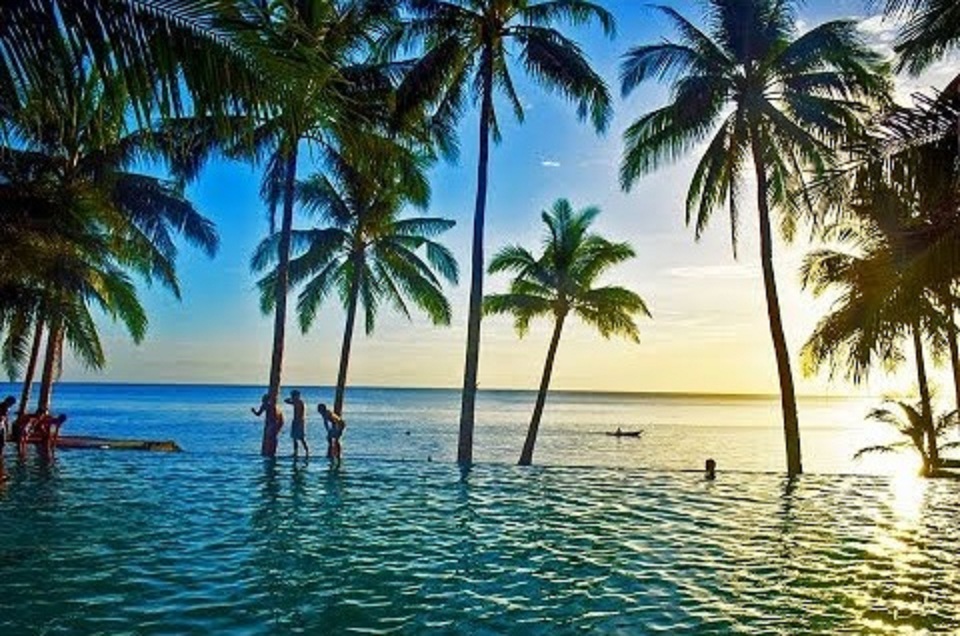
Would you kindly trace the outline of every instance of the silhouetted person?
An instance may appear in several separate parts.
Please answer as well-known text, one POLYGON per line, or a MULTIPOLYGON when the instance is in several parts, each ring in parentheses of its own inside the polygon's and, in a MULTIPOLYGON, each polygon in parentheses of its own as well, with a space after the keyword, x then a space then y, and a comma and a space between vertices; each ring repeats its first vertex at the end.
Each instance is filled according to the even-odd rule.
POLYGON ((715 479, 716 475, 716 462, 713 458, 708 458, 705 463, 705 477, 707 480, 711 480, 715 479))
POLYGON ((301 398, 299 390, 293 390, 290 397, 284 400, 286 404, 292 404, 294 412, 291 428, 291 437, 293 441, 293 453, 295 459, 298 455, 298 442, 303 446, 306 458, 309 459, 309 448, 305 439, 305 405, 301 398))
POLYGON ((327 433, 328 446, 327 457, 339 464, 341 457, 341 445, 340 441, 345 427, 345 422, 338 414, 328 410, 323 402, 318 405, 318 411, 322 416, 325 429, 327 433))
POLYGON ((5 444, 5 442, 9 432, 8 428, 8 416, 10 408, 16 403, 16 398, 13 396, 7 396, 0 404, 0 457, 2 455, 5 444))
POLYGON ((271 401, 268 394, 263 394, 259 408, 251 408, 251 412, 256 416, 265 416, 265 423, 261 449, 262 456, 267 457, 274 457, 276 453, 278 435, 283 425, 283 418, 282 413, 275 403, 271 401), (273 426, 268 426, 271 414, 269 409, 273 409, 273 415, 274 421, 273 426))

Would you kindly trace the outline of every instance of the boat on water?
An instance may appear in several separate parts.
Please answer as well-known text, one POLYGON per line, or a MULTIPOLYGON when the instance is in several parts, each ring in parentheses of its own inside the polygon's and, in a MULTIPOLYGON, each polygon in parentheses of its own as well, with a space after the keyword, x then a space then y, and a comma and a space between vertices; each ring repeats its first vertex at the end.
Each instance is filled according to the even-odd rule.
POLYGON ((609 431, 604 434, 609 436, 620 437, 639 437, 643 435, 643 430, 625 431, 619 428, 615 431, 609 431))

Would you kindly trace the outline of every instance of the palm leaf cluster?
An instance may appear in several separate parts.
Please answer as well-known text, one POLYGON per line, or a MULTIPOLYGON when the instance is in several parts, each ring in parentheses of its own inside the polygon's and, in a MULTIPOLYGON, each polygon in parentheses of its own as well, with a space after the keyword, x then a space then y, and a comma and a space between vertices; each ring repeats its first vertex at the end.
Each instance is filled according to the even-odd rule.
MULTIPOLYGON (((899 412, 884 406, 871 410, 866 419, 883 424, 897 431, 904 439, 884 444, 874 445, 862 448, 854 456, 855 460, 869 454, 878 454, 897 452, 904 449, 917 451, 921 459, 921 474, 929 475, 934 471, 935 465, 927 440, 927 427, 922 405, 912 404, 899 400, 892 400, 889 404, 898 407, 899 412)), ((960 442, 950 442, 942 441, 949 431, 959 425, 958 412, 954 410, 937 416, 934 425, 934 434, 939 443, 939 450, 948 450, 960 447, 960 442)))

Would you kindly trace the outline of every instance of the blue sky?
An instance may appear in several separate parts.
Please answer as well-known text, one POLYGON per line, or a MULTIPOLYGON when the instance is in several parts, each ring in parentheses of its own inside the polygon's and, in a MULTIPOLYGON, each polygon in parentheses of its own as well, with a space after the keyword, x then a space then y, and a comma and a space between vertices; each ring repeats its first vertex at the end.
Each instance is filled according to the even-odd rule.
MULTIPOLYGON (((742 251, 737 261, 731 255, 727 219, 719 212, 699 244, 683 221, 683 202, 694 156, 643 179, 629 194, 621 192, 617 178, 622 132, 633 119, 664 102, 666 90, 654 83, 643 86, 627 99, 619 98, 618 63, 625 49, 672 35, 661 17, 641 1, 613 0, 603 3, 618 18, 618 36, 611 42, 597 28, 571 30, 615 95, 615 118, 603 136, 577 120, 573 106, 516 76, 528 117, 521 126, 501 107, 503 140, 491 153, 486 243, 488 256, 507 242, 536 247, 540 234, 539 212, 563 196, 578 206, 599 205, 603 211, 597 222, 598 232, 634 244, 639 257, 610 274, 610 282, 630 286, 647 300, 655 319, 641 323, 642 344, 606 340, 574 323, 564 334, 554 376, 554 388, 643 391, 776 392, 776 375, 767 327, 749 199, 743 205, 742 251)), ((216 161, 190 189, 190 197, 217 225, 223 246, 213 261, 185 247, 179 266, 184 298, 180 303, 159 289, 143 290, 151 321, 146 343, 134 347, 119 328, 103 325, 109 367, 96 375, 67 360, 63 379, 144 382, 191 382, 264 383, 267 377, 272 319, 260 315, 248 263, 252 249, 267 230, 266 210, 258 198, 259 171, 246 165, 216 161)), ((459 163, 438 165, 431 173, 433 193, 429 214, 455 219, 458 225, 443 238, 461 262, 462 284, 448 291, 455 314, 450 328, 436 328, 420 317, 411 322, 383 312, 374 337, 356 336, 350 381, 364 385, 459 387, 463 363, 471 215, 475 193, 477 113, 470 110, 460 127, 461 155, 459 163)), ((548 324, 537 325, 523 340, 518 340, 508 318, 484 320, 480 387, 535 388, 549 337, 548 324)), ((334 382, 344 315, 334 301, 323 309, 314 329, 305 335, 289 322, 284 385, 328 385, 334 382)), ((777 245, 776 257, 787 333, 798 377, 797 352, 826 305, 800 292, 795 269, 807 245, 787 246, 777 245)), ((864 34, 881 49, 888 50, 893 25, 872 16, 864 1, 808 2, 797 15, 801 29, 835 17, 867 18, 864 34)), ((927 76, 902 83, 902 94, 930 84, 943 85, 955 64, 935 66, 927 76)), ((851 388, 820 377, 799 380, 799 391, 807 393, 847 393, 851 388)), ((909 388, 909 375, 877 380, 866 389, 909 388)), ((699 13, 694 3, 676 2, 670 4, 695 21, 699 13)), ((504 289, 505 279, 487 277, 486 292, 504 289)), ((308 227, 310 219, 298 218, 297 227, 308 227)))

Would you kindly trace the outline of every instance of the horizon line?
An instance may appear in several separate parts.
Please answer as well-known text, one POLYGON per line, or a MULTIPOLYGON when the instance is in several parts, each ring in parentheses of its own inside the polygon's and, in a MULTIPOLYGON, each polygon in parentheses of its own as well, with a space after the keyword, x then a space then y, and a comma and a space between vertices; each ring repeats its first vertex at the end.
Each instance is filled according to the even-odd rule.
MULTIPOLYGON (((678 391, 611 390, 580 388, 566 388, 562 389, 550 389, 547 394, 576 394, 619 395, 625 396, 634 395, 672 397, 707 397, 759 399, 768 399, 780 397, 778 393, 764 393, 676 390, 678 391)), ((225 387, 257 388, 264 387, 264 383, 235 382, 147 381, 139 382, 99 380, 61 380, 57 385, 144 386, 225 387)), ((347 386, 347 392, 351 389, 384 390, 460 391, 463 387, 455 386, 412 386, 390 385, 364 385, 347 386)), ((796 397, 826 399, 884 397, 878 394, 859 395, 846 393, 819 394, 815 393, 798 393, 796 397)), ((537 388, 496 387, 478 388, 478 392, 498 392, 537 393, 537 388)), ((323 384, 284 383, 285 388, 304 387, 335 390, 335 385, 323 384)), ((22 385, 22 382, 6 380, 2 383, 9 385, 22 385)))

